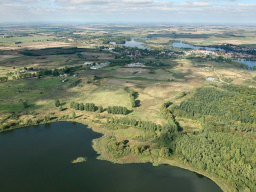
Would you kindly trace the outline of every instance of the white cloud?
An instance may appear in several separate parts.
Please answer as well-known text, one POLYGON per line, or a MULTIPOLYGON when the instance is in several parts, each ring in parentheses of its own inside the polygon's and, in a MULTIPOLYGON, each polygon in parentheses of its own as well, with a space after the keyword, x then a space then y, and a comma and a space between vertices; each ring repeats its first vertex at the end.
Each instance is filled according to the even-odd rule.
POLYGON ((218 21, 222 22, 226 21, 228 22, 237 21, 237 18, 242 19, 247 22, 253 22, 256 14, 255 10, 256 4, 232 2, 234 0, 225 0, 230 2, 226 4, 215 3, 219 0, 201 0, 187 1, 184 3, 175 3, 170 1, 160 0, 12 0, 0 0, 0 21, 12 21, 25 19, 30 20, 68 20, 97 21, 148 21, 146 22, 155 21, 163 22, 196 21, 203 21, 207 22, 218 21))

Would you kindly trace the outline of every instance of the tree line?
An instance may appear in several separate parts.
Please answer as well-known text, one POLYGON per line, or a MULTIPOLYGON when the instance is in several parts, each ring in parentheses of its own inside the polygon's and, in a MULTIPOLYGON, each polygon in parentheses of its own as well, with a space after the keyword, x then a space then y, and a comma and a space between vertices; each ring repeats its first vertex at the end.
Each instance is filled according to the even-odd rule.
MULTIPOLYGON (((96 112, 96 111, 100 113, 104 112, 105 110, 110 114, 118 114, 127 115, 129 111, 126 107, 118 106, 109 106, 105 109, 101 106, 97 106, 93 103, 81 103, 72 101, 70 104, 70 108, 77 110, 84 111, 96 112)), ((56 104, 55 106, 57 107, 56 104)))

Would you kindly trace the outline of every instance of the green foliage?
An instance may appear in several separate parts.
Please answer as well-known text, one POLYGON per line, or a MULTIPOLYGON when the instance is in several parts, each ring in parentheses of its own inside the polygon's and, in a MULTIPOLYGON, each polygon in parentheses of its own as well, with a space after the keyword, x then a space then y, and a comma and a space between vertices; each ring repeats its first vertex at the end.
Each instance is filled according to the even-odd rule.
POLYGON ((55 107, 59 107, 61 103, 60 102, 58 99, 56 100, 55 101, 55 107))
POLYGON ((26 102, 28 101, 22 101, 22 106, 24 109, 29 107, 28 103, 26 102))
POLYGON ((136 106, 136 102, 135 93, 132 89, 128 89, 129 96, 132 108, 135 108, 136 106))
POLYGON ((61 106, 59 106, 59 111, 62 111, 63 109, 63 107, 61 106))
POLYGON ((168 129, 167 127, 164 128, 160 125, 158 125, 152 122, 148 121, 143 121, 139 120, 139 121, 135 119, 126 117, 122 118, 112 117, 107 119, 107 123, 111 125, 112 128, 113 126, 113 124, 115 129, 120 128, 127 128, 127 126, 132 127, 133 127, 141 129, 145 131, 154 133, 163 131, 165 128, 168 129), (118 127, 115 125, 125 125, 123 126, 118 126, 118 127))
POLYGON ((76 117, 76 113, 74 111, 72 114, 72 118, 75 119, 76 117))
POLYGON ((168 148, 166 147, 161 147, 160 152, 159 150, 159 155, 160 157, 164 157, 165 158, 170 156, 170 152, 168 148))
POLYGON ((107 108, 107 112, 109 113, 116 114, 120 114, 127 115, 128 113, 128 109, 126 107, 118 106, 110 106, 108 107, 107 108))
POLYGON ((75 102, 71 102, 70 104, 70 108, 72 108, 76 110, 86 111, 95 112, 97 109, 96 105, 93 103, 86 103, 86 104, 75 102))
POLYGON ((104 112, 104 108, 102 106, 98 106, 97 112, 100 113, 104 112))
POLYGON ((77 79, 74 83, 70 84, 69 88, 70 87, 71 88, 75 87, 81 83, 82 81, 80 78, 78 81, 77 79))
POLYGON ((196 168, 200 170, 204 170, 214 175, 219 178, 226 180, 229 185, 235 188, 239 191, 245 187, 248 187, 252 191, 256 191, 256 183, 253 181, 256 177, 255 161, 256 149, 256 144, 255 140, 249 139, 245 139, 239 136, 234 135, 227 133, 205 132, 197 135, 183 135, 176 140, 176 147, 175 152, 180 158, 180 160, 186 164, 190 164, 196 168))
POLYGON ((150 151, 150 147, 146 145, 135 145, 137 146, 133 146, 131 149, 132 154, 136 156, 142 156, 140 155, 145 156, 150 156, 151 152, 150 151))
POLYGON ((226 86, 221 89, 210 87, 202 88, 197 91, 194 96, 187 100, 182 102, 180 105, 173 108, 175 115, 198 120, 204 123, 203 127, 217 131, 233 131, 250 132, 255 133, 256 119, 256 104, 255 100, 256 96, 256 89, 252 88, 241 87, 235 86, 226 86))
POLYGON ((130 145, 129 147, 128 142, 127 140, 123 140, 117 141, 115 137, 106 137, 106 145, 105 147, 107 152, 112 156, 116 158, 120 158, 124 156, 129 154, 130 152, 130 145))
POLYGON ((44 120, 45 122, 49 122, 51 119, 52 118, 48 115, 46 116, 44 116, 44 120))
POLYGON ((7 82, 8 81, 8 77, 0 77, 0 82, 7 82))
MULTIPOLYGON (((255 180, 256 176, 256 143, 253 135, 256 125, 255 118, 256 106, 255 108, 256 89, 238 86, 223 86, 222 89, 210 87, 201 88, 191 97, 187 100, 182 102, 179 106, 172 107, 173 115, 199 120, 203 125, 203 130, 199 132, 189 135, 184 133, 174 132, 172 129, 162 133, 156 140, 160 146, 166 147, 179 158, 182 163, 192 166, 199 170, 203 170, 220 179, 225 180, 234 191, 256 191, 256 184, 255 180)), ((168 105, 164 104, 161 109, 161 113, 166 118, 172 117, 168 112, 168 105)))

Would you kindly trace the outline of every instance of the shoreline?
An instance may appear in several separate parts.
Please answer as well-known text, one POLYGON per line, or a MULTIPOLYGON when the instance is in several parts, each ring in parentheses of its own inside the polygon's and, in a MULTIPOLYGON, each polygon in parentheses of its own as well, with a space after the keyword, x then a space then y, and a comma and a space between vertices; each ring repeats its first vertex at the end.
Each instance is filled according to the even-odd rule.
POLYGON ((190 171, 194 172, 208 178, 209 179, 219 186, 223 192, 233 192, 226 183, 204 171, 197 170, 193 167, 184 165, 178 161, 177 161, 176 157, 172 158, 164 158, 158 157, 158 159, 156 160, 152 158, 143 159, 138 157, 137 158, 136 160, 128 161, 120 159, 117 159, 105 156, 104 155, 103 153, 97 145, 97 140, 98 140, 109 134, 111 135, 112 131, 107 130, 99 127, 100 123, 91 122, 91 120, 87 119, 79 120, 74 119, 70 119, 70 121, 69 120, 65 120, 57 121, 59 120, 52 121, 45 123, 33 124, 25 126, 20 126, 13 128, 5 130, 0 131, 0 133, 10 131, 17 129, 25 128, 30 126, 34 126, 41 125, 49 123, 65 122, 71 122, 80 123, 86 126, 87 126, 88 129, 92 129, 94 132, 102 134, 102 136, 92 141, 92 146, 98 155, 100 155, 96 158, 100 160, 105 160, 113 163, 120 164, 144 163, 152 163, 152 166, 156 166, 164 164, 168 164, 168 165, 177 167, 190 171))

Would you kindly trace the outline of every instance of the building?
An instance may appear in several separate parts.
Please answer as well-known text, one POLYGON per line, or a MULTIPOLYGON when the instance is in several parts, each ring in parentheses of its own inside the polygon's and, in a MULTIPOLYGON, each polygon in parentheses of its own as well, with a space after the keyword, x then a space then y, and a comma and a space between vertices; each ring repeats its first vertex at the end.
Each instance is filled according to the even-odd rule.
POLYGON ((208 77, 207 80, 210 81, 214 81, 216 79, 212 77, 208 77))
POLYGON ((142 67, 144 65, 141 63, 130 63, 132 64, 128 64, 127 67, 142 67))
POLYGON ((93 65, 93 62, 85 62, 84 65, 93 65))

